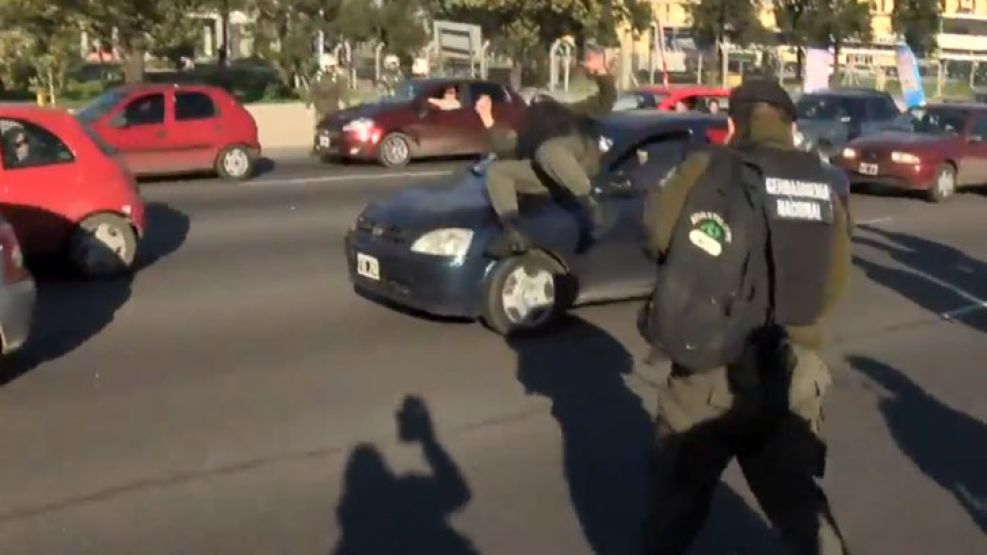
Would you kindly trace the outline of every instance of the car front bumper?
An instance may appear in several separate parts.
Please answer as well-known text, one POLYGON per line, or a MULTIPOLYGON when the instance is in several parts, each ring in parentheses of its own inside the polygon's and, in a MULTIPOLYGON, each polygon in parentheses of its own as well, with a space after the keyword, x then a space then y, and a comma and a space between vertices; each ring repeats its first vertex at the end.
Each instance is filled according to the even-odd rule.
POLYGON ((37 294, 34 280, 25 280, 20 282, 3 287, 0 291, 0 333, 2 333, 2 353, 6 355, 18 351, 28 339, 33 319, 37 294))
POLYGON ((322 157, 336 157, 363 160, 372 160, 378 158, 379 140, 375 142, 371 136, 364 140, 352 133, 345 133, 338 130, 326 129, 317 129, 313 141, 313 154, 322 157))
POLYGON ((402 306, 437 316, 474 318, 480 315, 484 280, 489 261, 471 258, 469 254, 460 259, 415 253, 410 250, 410 244, 397 242, 357 230, 348 232, 344 241, 350 280, 358 291, 378 297, 402 306), (377 262, 378 280, 362 275, 358 268, 358 254, 377 262))
POLYGON ((845 161, 840 164, 846 171, 848 178, 853 185, 877 185, 899 189, 922 190, 929 189, 935 179, 937 165, 924 163, 916 165, 899 164, 888 162, 876 163, 877 167, 876 173, 862 173, 860 162, 849 162, 845 161))

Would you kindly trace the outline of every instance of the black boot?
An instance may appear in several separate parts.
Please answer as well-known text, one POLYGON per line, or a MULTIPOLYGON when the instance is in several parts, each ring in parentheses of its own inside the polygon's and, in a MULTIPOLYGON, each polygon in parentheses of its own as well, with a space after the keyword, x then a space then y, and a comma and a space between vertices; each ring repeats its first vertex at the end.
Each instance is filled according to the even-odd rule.
POLYGON ((523 254, 527 252, 532 248, 532 244, 530 240, 518 227, 518 217, 516 213, 512 213, 501 216, 501 221, 503 230, 500 235, 493 240, 488 246, 485 253, 492 258, 506 258, 523 254))

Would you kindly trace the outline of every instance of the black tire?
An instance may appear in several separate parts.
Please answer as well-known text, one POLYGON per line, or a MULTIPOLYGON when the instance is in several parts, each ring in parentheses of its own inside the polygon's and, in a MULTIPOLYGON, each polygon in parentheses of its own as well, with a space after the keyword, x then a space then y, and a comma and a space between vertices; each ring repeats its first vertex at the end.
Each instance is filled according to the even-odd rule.
POLYGON ((85 219, 77 226, 70 237, 67 249, 67 257, 73 269, 88 278, 97 279, 115 276, 131 272, 135 263, 138 243, 135 231, 127 220, 114 214, 96 214, 85 219))
POLYGON ((256 166, 256 161, 253 155, 244 147, 240 145, 234 145, 228 147, 221 151, 216 160, 215 165, 215 169, 218 175, 224 179, 240 181, 249 179, 253 176, 256 166))
POLYGON ((394 132, 385 136, 378 147, 378 160, 381 165, 388 168, 393 168, 406 166, 411 160, 412 156, 411 147, 411 143, 408 137, 402 133, 394 132))
POLYGON ((547 255, 539 252, 532 252, 522 256, 505 259, 498 263, 487 280, 483 293, 482 304, 483 308, 482 319, 485 325, 497 333, 505 336, 520 333, 531 333, 541 331, 550 327, 567 308, 571 302, 572 281, 558 262, 547 255), (509 307, 505 308, 504 298, 505 288, 512 279, 512 275, 519 270, 536 277, 539 273, 551 275, 550 290, 551 304, 545 307, 536 308, 531 312, 537 316, 529 319, 527 323, 519 323, 519 316, 525 316, 509 307))
POLYGON ((936 171, 934 180, 927 192, 926 197, 928 201, 936 203, 944 202, 953 196, 956 190, 956 170, 951 164, 945 163, 939 166, 936 171))

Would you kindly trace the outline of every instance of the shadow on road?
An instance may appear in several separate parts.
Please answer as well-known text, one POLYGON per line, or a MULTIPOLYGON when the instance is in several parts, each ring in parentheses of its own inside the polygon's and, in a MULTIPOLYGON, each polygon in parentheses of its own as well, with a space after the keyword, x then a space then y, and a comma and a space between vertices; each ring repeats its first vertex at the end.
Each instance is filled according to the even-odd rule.
MULTIPOLYGON (((625 383, 624 378, 633 372, 633 358, 620 342, 605 331, 579 318, 569 317, 549 334, 536 337, 508 339, 518 358, 518 378, 527 392, 543 396, 552 401, 552 414, 558 422, 563 436, 564 474, 569 486, 570 496, 585 537, 597 554, 616 555, 642 553, 645 515, 649 502, 648 459, 655 446, 653 422, 641 400, 625 383)), ((749 508, 745 501, 727 487, 721 486, 706 534, 697 541, 703 552, 724 553, 735 545, 760 543, 771 535, 761 518, 749 508)))
POLYGON ((987 307, 980 306, 980 299, 987 298, 987 282, 983 278, 987 273, 987 264, 971 257, 959 250, 942 244, 905 233, 886 230, 861 224, 853 242, 887 253, 894 260, 908 269, 900 269, 873 262, 858 256, 854 256, 854 263, 866 272, 870 279, 901 294, 921 306, 936 314, 948 314, 981 331, 987 331, 987 321, 983 318, 964 318, 967 314, 978 313, 987 307))
MULTIPOLYGON (((96 335, 113 321, 116 311, 130 299, 133 274, 100 281, 92 281, 66 277, 59 265, 47 265, 36 272, 38 289, 34 317, 29 338, 22 350, 0 368, 0 387, 7 384, 44 363, 61 357, 71 352, 96 335)), ((151 203, 146 207, 147 233, 139 246, 136 271, 142 270, 175 251, 183 244, 191 225, 187 216, 165 204, 151 203)))
POLYGON ((864 356, 852 356, 847 359, 850 365, 884 389, 886 394, 878 403, 892 435, 900 448, 922 472, 954 496, 980 528, 987 534, 987 424, 949 407, 926 392, 898 369, 864 356))
POLYGON ((400 439, 404 442, 419 443, 432 473, 425 476, 412 474, 398 477, 389 468, 380 452, 373 445, 361 444, 351 454, 344 473, 344 490, 336 513, 342 537, 331 555, 395 555, 402 554, 455 555, 477 555, 477 551, 470 541, 454 530, 446 520, 455 512, 467 505, 471 496, 469 488, 458 467, 436 439, 427 406, 420 398, 407 397, 396 416, 400 439))

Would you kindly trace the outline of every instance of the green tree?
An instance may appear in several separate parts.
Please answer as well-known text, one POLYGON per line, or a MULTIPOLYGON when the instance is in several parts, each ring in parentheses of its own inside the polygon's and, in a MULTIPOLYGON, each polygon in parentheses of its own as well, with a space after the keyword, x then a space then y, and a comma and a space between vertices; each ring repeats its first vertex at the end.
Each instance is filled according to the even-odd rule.
POLYGON ((834 51, 834 63, 833 80, 838 82, 840 73, 839 58, 842 46, 847 40, 858 40, 869 41, 872 36, 872 31, 869 5, 855 0, 814 0, 813 9, 808 12, 809 37, 813 42, 827 45, 832 47, 834 51))
POLYGON ((767 33, 759 19, 760 0, 701 0, 690 6, 692 21, 692 30, 698 44, 708 47, 716 47, 718 64, 721 80, 723 76, 723 52, 718 46, 725 41, 743 46, 766 38, 767 33))
POLYGON ((612 45, 616 42, 618 25, 627 22, 636 30, 644 30, 651 22, 650 2, 645 0, 430 0, 430 10, 436 18, 478 24, 497 50, 516 60, 512 77, 515 86, 520 86, 522 70, 534 70, 546 56, 548 45, 563 35, 573 35, 578 42, 593 38, 601 44, 612 45))
POLYGON ((809 23, 810 19, 809 14, 814 4, 814 0, 773 0, 773 7, 776 20, 779 30, 782 34, 785 43, 796 46, 796 75, 801 76, 804 63, 804 53, 803 48, 808 45, 810 33, 809 23))
POLYGON ((309 81, 316 71, 318 63, 315 47, 317 34, 321 31, 331 37, 333 20, 338 16, 343 5, 343 0, 248 0, 248 8, 255 16, 253 27, 254 47, 257 54, 272 65, 284 86, 296 90, 307 90, 309 81))
POLYGON ((892 25, 894 30, 904 37, 905 42, 911 47, 917 56, 924 56, 934 51, 937 47, 936 35, 939 31, 940 19, 940 0, 896 0, 892 15, 892 25))
POLYGON ((46 0, 5 0, 0 5, 0 20, 8 30, 0 38, 0 48, 4 56, 4 66, 10 69, 4 77, 9 81, 18 68, 31 68, 28 77, 30 86, 35 92, 48 98, 49 102, 54 103, 65 86, 66 74, 72 64, 79 59, 80 36, 78 22, 75 12, 60 4, 46 0))

